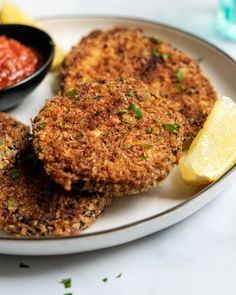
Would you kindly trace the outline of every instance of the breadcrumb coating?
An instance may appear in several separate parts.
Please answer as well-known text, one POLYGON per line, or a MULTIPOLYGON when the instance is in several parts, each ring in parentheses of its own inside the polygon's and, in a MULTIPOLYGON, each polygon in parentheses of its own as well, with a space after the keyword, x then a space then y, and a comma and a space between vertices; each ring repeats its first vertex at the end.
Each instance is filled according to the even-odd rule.
POLYGON ((179 159, 183 141, 183 122, 182 115, 175 111, 167 101, 150 93, 148 87, 143 83, 132 80, 122 80, 90 82, 82 84, 77 88, 71 91, 65 96, 56 96, 51 101, 47 101, 45 105, 33 122, 33 144, 38 158, 43 161, 46 173, 59 184, 69 191, 73 187, 92 192, 96 191, 120 196, 126 194, 132 194, 145 191, 165 178, 179 159))
POLYGON ((14 118, 9 115, 5 113, 0 112, 0 171, 7 168, 15 162, 16 156, 19 152, 27 147, 28 143, 29 128, 14 118))
POLYGON ((201 128, 217 97, 216 93, 209 81, 202 72, 197 61, 190 57, 185 53, 172 47, 167 41, 161 39, 157 36, 147 37, 141 29, 132 29, 120 27, 105 31, 96 30, 82 39, 70 52, 66 57, 61 71, 62 83, 62 91, 65 93, 77 87, 83 82, 92 79, 103 79, 134 78, 147 84, 154 93, 168 99, 174 104, 176 109, 184 115, 185 139, 185 146, 188 146, 201 128))

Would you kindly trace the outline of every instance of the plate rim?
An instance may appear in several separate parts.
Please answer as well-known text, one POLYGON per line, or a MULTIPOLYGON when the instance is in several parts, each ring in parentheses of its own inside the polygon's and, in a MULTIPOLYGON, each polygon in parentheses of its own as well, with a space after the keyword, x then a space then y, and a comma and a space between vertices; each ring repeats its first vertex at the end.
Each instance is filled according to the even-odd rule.
MULTIPOLYGON (((236 172, 236 163, 230 169, 225 172, 222 176, 215 181, 211 183, 195 194, 189 199, 181 203, 159 213, 124 225, 105 230, 103 230, 93 233, 87 233, 79 235, 75 235, 67 237, 42 237, 38 238, 30 237, 25 237, 17 238, 13 236, 8 237, 0 237, 0 241, 35 241, 39 242, 55 240, 81 239, 93 236, 97 236, 105 234, 117 232, 126 229, 157 219, 161 217, 179 209, 183 207, 187 204, 191 204, 195 200, 201 197, 201 195, 210 190, 216 185, 224 180, 236 172)), ((231 61, 236 68, 236 60, 231 56, 223 50, 214 44, 205 39, 194 34, 184 30, 178 27, 160 22, 148 19, 138 17, 115 15, 86 14, 82 15, 57 15, 41 17, 36 19, 43 22, 45 21, 69 19, 83 19, 94 18, 123 20, 130 21, 135 21, 148 24, 155 25, 175 31, 199 41, 208 46, 214 49, 220 53, 230 61, 231 61)))

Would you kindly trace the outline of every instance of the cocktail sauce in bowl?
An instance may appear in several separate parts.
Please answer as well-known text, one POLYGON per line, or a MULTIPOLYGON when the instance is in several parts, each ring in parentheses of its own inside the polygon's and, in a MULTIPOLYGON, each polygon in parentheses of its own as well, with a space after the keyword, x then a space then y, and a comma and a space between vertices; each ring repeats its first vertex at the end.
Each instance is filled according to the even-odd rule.
POLYGON ((0 110, 7 110, 19 104, 27 96, 28 96, 43 79, 47 73, 53 60, 54 52, 54 46, 51 37, 45 32, 33 27, 22 25, 0 25, 0 110))

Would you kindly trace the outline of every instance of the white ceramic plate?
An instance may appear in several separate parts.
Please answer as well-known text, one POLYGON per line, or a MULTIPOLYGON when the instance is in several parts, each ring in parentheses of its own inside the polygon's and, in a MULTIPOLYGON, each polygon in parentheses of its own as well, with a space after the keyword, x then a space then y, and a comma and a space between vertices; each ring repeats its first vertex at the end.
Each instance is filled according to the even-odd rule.
MULTIPOLYGON (((77 237, 63 238, 17 239, 0 232, 0 253, 31 255, 45 255, 62 254, 86 251, 113 246, 134 240, 160 230, 176 223, 191 215, 219 194, 223 189, 235 170, 235 166, 217 181, 202 190, 184 185, 177 167, 173 172, 163 183, 160 187, 155 188, 146 193, 131 197, 115 200, 112 205, 93 226, 77 237)), ((151 35, 159 35, 168 40, 176 47, 185 51, 195 58, 203 57, 202 67, 220 95, 226 95, 234 98, 236 91, 236 64, 232 59, 218 49, 204 41, 191 35, 176 29, 156 23, 141 20, 112 17, 65 17, 42 20, 46 28, 67 51, 72 45, 77 43, 81 37, 98 28, 105 29, 117 26, 140 27, 147 33, 151 35)), ((11 113, 24 122, 28 124, 43 105, 45 98, 49 98, 54 94, 57 83, 55 81, 56 74, 50 73, 41 84, 18 108, 14 109, 11 113)))

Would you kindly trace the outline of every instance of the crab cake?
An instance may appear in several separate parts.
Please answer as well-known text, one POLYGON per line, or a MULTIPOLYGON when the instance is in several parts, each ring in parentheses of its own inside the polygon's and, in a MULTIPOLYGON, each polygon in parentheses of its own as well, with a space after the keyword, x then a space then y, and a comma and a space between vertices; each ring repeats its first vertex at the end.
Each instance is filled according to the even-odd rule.
POLYGON ((33 143, 38 158, 44 162, 44 168, 48 175, 67 190, 71 190, 72 185, 82 190, 103 192, 117 196, 136 193, 146 190, 165 178, 179 159, 183 140, 183 126, 182 115, 171 108, 167 101, 150 93, 148 88, 145 84, 131 80, 106 80, 81 84, 79 88, 72 90, 65 97, 57 96, 50 101, 47 101, 45 106, 34 120, 33 125, 33 143))
POLYGON ((5 149, 1 149, 0 168, 0 228, 17 236, 68 236, 77 234, 82 230, 89 226, 100 216, 103 211, 111 202, 111 197, 96 193, 92 194, 75 192, 67 192, 50 180, 44 171, 41 164, 34 155, 28 136, 29 128, 10 116, 4 113, 0 113, 0 128, 1 142, 5 149))
POLYGON ((16 156, 18 152, 26 148, 28 144, 28 139, 27 137, 29 133, 29 128, 12 117, 5 113, 0 112, 0 170, 4 169, 10 166, 15 160, 16 156))
POLYGON ((87 193, 72 192, 66 192, 52 181, 48 177, 35 157, 32 149, 24 152, 19 158, 14 167, 7 170, 0 176, 0 227, 7 232, 11 233, 18 237, 62 236, 68 236, 75 235, 91 225, 111 202, 111 197, 102 195, 98 193, 91 194, 87 193))
POLYGON ((156 36, 150 37, 146 37, 141 29, 116 28, 106 31, 95 31, 83 38, 77 46, 73 47, 71 51, 65 59, 62 71, 62 90, 65 94, 70 90, 80 85, 81 81, 85 81, 89 79, 102 79, 133 78, 145 82, 155 94, 158 93, 163 97, 168 99, 175 103, 176 109, 184 115, 185 137, 185 145, 189 145, 192 140, 201 128, 215 101, 217 96, 212 86, 209 81, 203 74, 199 67, 199 64, 185 53, 172 47, 169 43, 156 36))

